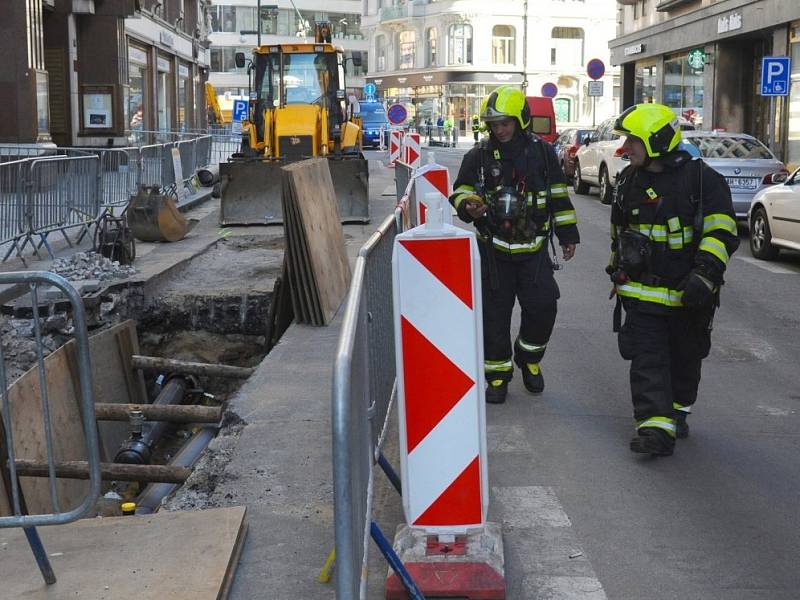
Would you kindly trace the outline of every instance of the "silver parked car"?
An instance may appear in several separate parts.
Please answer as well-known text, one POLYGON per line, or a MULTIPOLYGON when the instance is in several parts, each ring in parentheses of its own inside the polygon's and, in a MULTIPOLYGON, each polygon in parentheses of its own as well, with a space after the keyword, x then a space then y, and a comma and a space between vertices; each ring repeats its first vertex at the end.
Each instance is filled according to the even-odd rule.
POLYGON ((682 131, 683 138, 698 149, 704 161, 725 177, 730 188, 735 212, 737 219, 746 220, 752 198, 758 191, 775 183, 773 178, 783 180, 788 173, 784 164, 762 143, 752 136, 740 133, 701 131, 682 131))

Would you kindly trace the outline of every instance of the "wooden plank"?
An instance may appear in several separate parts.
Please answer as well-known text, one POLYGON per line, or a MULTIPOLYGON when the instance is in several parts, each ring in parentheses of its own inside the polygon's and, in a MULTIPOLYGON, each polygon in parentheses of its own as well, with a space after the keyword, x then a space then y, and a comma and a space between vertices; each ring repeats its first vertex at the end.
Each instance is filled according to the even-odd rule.
POLYGON ((18 529, 0 529, 0 545, 3 549, 3 559, 0 563, 0 579, 3 583, 3 597, 31 600, 50 600, 54 598, 102 598, 106 600, 224 600, 227 596, 246 534, 246 507, 231 507, 189 512, 160 512, 156 514, 82 520, 65 526, 38 528, 58 579, 53 586, 45 586, 33 561, 23 532, 18 529))
MULTIPOLYGON (((184 483, 192 473, 192 468, 168 465, 149 465, 106 463, 100 463, 101 480, 108 481, 117 480, 168 483, 184 483)), ((57 478, 89 480, 89 473, 88 462, 84 461, 55 462, 54 467, 57 478)), ((49 466, 46 462, 27 460, 14 460, 19 476, 47 477, 49 466)))
POLYGON ((292 226, 295 234, 293 238, 295 256, 302 284, 303 296, 306 304, 308 317, 306 322, 316 325, 325 325, 322 315, 318 290, 313 277, 313 268, 308 255, 308 247, 297 205, 297 198, 293 191, 292 196, 294 200, 290 207, 292 226))
MULTIPOLYGON (((143 375, 131 366, 131 355, 140 353, 135 321, 127 320, 90 337, 90 351, 95 402, 130 404, 148 403, 143 375)), ((128 423, 112 422, 98 423, 98 430, 100 441, 100 457, 102 461, 112 462, 120 446, 129 436, 130 430, 128 423)))
POLYGON ((283 174, 283 179, 285 183, 284 194, 285 204, 284 217, 285 237, 289 254, 290 274, 293 303, 296 313, 300 315, 297 322, 306 323, 313 323, 313 316, 311 311, 310 284, 307 268, 303 263, 299 247, 299 239, 302 234, 297 218, 295 207, 296 199, 288 175, 283 174))
MULTIPOLYGON (((78 404, 79 388, 72 375, 70 347, 75 342, 70 342, 44 359, 48 401, 53 437, 54 456, 57 461, 86 460, 85 439, 78 404)), ((43 424, 38 366, 36 365, 9 387, 10 416, 16 459, 47 460, 46 441, 43 424)), ((30 514, 51 513, 53 509, 47 480, 25 477, 20 479, 21 487, 30 514)), ((88 489, 87 482, 68 480, 59 480, 56 486, 62 512, 76 507, 82 502, 88 489)))
POLYGON ((95 403, 95 418, 99 421, 130 421, 130 411, 139 410, 147 421, 167 421, 171 423, 219 423, 222 417, 222 406, 216 406, 151 404, 138 404, 95 403))
POLYGON ((298 162, 287 166, 282 169, 291 175, 291 184, 301 227, 307 247, 313 283, 317 289, 324 323, 329 323, 344 299, 350 282, 351 272, 345 248, 344 236, 339 218, 334 191, 327 159, 319 158, 298 162))

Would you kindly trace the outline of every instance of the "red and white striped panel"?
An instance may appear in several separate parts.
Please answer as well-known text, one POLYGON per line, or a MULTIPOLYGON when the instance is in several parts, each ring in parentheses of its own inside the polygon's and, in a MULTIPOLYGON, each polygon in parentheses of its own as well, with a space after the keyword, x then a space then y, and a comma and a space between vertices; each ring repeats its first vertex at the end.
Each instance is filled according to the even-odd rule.
POLYGON ((425 194, 436 193, 440 196, 443 208, 443 221, 452 225, 452 212, 450 208, 448 199, 451 192, 449 176, 449 170, 445 167, 434 163, 430 163, 417 170, 414 176, 414 184, 412 188, 415 225, 425 224, 427 207, 425 194))
POLYGON ((397 161, 401 159, 404 132, 401 130, 390 130, 389 147, 389 164, 393 164, 397 161))
POLYGON ((421 226, 397 236, 394 247, 393 264, 394 301, 400 422, 400 438, 403 502, 407 524, 436 533, 457 533, 484 524, 488 505, 480 280, 480 266, 474 233, 444 223, 439 230, 421 226))
POLYGON ((403 150, 404 162, 414 169, 419 168, 421 161, 421 136, 417 133, 410 133, 404 136, 403 142, 404 152, 403 150))

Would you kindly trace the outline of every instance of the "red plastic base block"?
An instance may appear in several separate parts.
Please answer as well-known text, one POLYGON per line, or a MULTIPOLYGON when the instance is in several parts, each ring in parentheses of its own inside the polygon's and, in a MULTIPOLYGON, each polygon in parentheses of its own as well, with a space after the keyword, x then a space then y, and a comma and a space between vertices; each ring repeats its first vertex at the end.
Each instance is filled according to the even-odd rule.
MULTIPOLYGON (((505 579, 487 563, 455 562, 427 562, 425 563, 405 563, 406 568, 421 592, 427 597, 450 598, 466 598, 470 600, 505 600, 506 596, 505 579)), ((409 597, 399 578, 393 573, 386 581, 386 600, 407 600, 409 597)))

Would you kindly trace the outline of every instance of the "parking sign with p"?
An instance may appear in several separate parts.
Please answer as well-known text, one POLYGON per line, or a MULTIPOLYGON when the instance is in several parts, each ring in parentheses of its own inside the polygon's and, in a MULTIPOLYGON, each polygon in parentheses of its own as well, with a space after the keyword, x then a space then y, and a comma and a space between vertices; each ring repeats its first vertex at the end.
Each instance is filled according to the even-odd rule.
POLYGON ((762 62, 761 84, 760 88, 762 96, 787 96, 789 93, 789 86, 791 70, 791 60, 789 56, 783 57, 763 57, 762 62))

